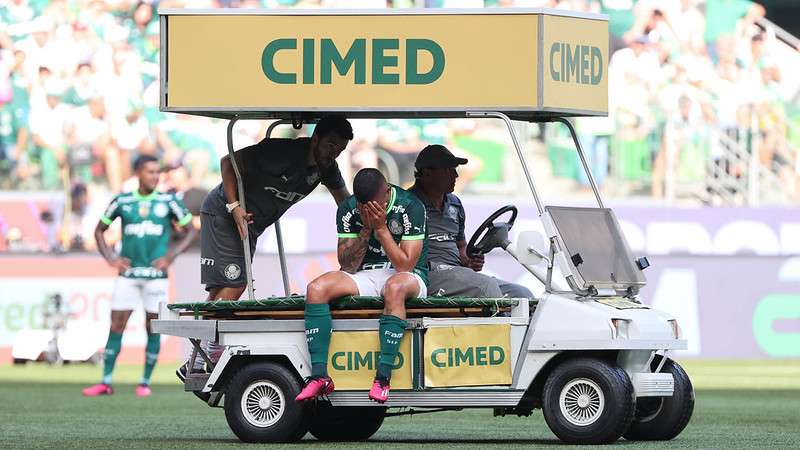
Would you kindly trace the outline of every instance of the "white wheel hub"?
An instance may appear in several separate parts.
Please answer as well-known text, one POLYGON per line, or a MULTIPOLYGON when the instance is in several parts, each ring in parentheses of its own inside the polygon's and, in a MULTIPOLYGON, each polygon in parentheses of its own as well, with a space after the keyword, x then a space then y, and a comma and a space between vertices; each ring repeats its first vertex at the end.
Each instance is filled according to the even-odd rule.
POLYGON ((573 425, 582 426, 587 426, 597 421, 604 411, 604 396, 601 388, 592 380, 585 378, 578 378, 567 383, 561 391, 559 398, 559 404, 562 415, 573 425))
POLYGON ((269 381, 261 380, 250 384, 244 392, 241 398, 241 409, 244 417, 251 425, 262 428, 268 427, 273 425, 280 420, 285 410, 286 404, 285 398, 283 392, 273 383, 269 381))

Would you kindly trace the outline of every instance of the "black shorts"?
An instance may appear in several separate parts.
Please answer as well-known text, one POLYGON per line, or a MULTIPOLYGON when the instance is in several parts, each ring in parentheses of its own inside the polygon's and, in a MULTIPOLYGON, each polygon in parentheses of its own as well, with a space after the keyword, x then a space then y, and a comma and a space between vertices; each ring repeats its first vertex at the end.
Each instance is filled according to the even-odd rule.
MULTIPOLYGON (((243 242, 240 238, 232 216, 213 215, 206 213, 201 213, 201 260, 201 282, 206 285, 206 291, 223 287, 242 287, 247 285, 244 255, 243 242)), ((255 251, 257 238, 251 227, 250 242, 251 262, 255 251)))

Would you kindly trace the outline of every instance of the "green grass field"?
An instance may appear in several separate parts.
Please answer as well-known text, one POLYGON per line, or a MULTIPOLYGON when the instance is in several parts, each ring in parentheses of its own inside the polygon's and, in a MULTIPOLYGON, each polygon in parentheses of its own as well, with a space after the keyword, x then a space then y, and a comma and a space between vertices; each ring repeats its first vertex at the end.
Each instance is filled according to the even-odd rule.
MULTIPOLYGON (((190 394, 184 392, 174 376, 172 367, 160 365, 154 378, 153 397, 140 399, 132 393, 142 368, 136 366, 120 366, 115 375, 115 396, 99 398, 82 398, 79 389, 98 380, 101 368, 90 366, 49 367, 42 365, 28 365, 23 367, 0 366, 0 448, 204 448, 241 448, 241 444, 228 428, 222 409, 206 407, 190 394)), ((800 361, 767 361, 751 362, 729 361, 711 362, 685 361, 684 365, 693 380, 697 397, 693 418, 684 432, 673 441, 658 443, 637 443, 621 440, 616 444, 629 448, 800 448, 800 361)), ((467 410, 463 411, 390 418, 368 444, 340 444, 320 443, 308 435, 301 445, 329 448, 396 448, 401 447, 500 448, 562 445, 547 428, 540 410, 530 417, 492 417, 492 410, 467 410)))

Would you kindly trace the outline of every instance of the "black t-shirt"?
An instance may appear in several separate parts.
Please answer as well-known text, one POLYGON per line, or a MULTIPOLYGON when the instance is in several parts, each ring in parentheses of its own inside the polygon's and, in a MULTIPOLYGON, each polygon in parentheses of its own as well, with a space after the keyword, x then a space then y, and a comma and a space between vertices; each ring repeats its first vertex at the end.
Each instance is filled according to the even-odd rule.
MULTIPOLYGON (((249 228, 257 236, 282 216, 291 206, 304 198, 321 183, 331 190, 344 188, 344 181, 336 163, 322 175, 316 166, 307 166, 311 138, 279 139, 263 139, 257 144, 241 149, 240 153, 242 165, 239 169, 242 173, 247 211, 253 214, 253 223, 249 228)), ((221 183, 207 195, 200 212, 215 215, 228 215, 223 187, 221 183)))

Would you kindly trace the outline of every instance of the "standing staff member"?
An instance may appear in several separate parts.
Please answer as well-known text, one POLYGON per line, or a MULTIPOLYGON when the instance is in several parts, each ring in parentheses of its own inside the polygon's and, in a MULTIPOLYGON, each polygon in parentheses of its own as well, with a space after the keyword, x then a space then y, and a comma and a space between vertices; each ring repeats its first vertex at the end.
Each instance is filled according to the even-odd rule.
MULTIPOLYGON (((251 257, 254 253, 257 239, 266 228, 278 220, 291 206, 304 198, 321 183, 327 187, 338 206, 349 194, 335 160, 353 137, 352 125, 343 117, 332 116, 324 118, 318 122, 310 138, 285 139, 272 138, 263 140, 257 144, 239 150, 233 153, 243 181, 246 211, 240 205, 235 172, 228 156, 223 157, 221 163, 222 182, 208 194, 201 208, 201 280, 209 293, 208 300, 238 300, 247 286, 244 257, 243 240, 249 233, 251 257)), ((213 343, 206 347, 213 361, 219 357, 220 348, 213 343)), ((179 378, 185 378, 185 367, 180 369, 179 378)), ((200 367, 202 359, 198 358, 195 363, 200 367)))
POLYGON ((146 329, 148 334, 145 365, 143 377, 135 392, 137 396, 150 396, 149 383, 160 349, 160 335, 151 332, 150 320, 157 318, 159 303, 167 301, 168 281, 167 269, 178 255, 187 249, 197 234, 192 224, 192 216, 181 201, 173 194, 162 193, 155 190, 160 176, 160 165, 155 157, 145 155, 138 158, 134 164, 134 170, 140 183, 136 191, 116 195, 101 218, 95 230, 98 249, 110 266, 117 270, 118 274, 111 302, 111 322, 109 335, 105 350, 102 382, 82 390, 84 396, 94 396, 114 394, 111 385, 112 374, 121 346, 122 335, 133 309, 139 304, 143 304, 146 315, 146 329), (110 249, 103 234, 118 216, 122 222, 122 248, 119 255, 110 249), (168 251, 170 232, 173 225, 183 228, 187 231, 173 251, 168 251))

